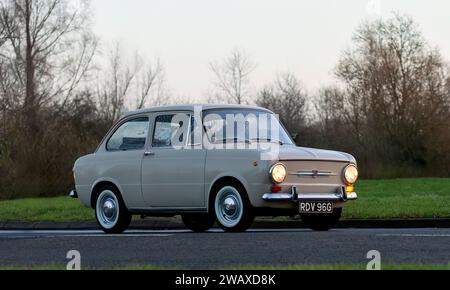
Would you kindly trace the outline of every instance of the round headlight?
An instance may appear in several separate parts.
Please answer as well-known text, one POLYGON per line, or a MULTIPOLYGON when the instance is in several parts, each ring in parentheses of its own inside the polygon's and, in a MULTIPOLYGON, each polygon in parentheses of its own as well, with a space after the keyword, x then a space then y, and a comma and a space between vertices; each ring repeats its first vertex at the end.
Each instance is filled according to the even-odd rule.
POLYGON ((350 165, 346 167, 344 171, 344 179, 347 184, 348 185, 352 185, 356 183, 358 179, 359 173, 357 167, 354 165, 350 165))
POLYGON ((274 182, 279 184, 284 182, 285 179, 287 175, 287 171, 285 166, 283 164, 279 163, 273 166, 270 171, 270 175, 273 181, 274 182))

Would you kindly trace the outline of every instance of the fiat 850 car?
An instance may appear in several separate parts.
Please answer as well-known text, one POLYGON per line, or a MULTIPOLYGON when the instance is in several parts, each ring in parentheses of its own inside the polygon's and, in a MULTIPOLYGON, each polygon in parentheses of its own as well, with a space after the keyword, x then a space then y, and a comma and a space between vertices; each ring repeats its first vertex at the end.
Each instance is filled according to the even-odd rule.
POLYGON ((94 153, 80 158, 74 164, 75 189, 70 193, 70 197, 79 198, 82 204, 93 209, 98 223, 105 233, 112 234, 123 233, 129 226, 133 215, 144 217, 180 216, 186 227, 195 232, 205 232, 216 224, 226 232, 242 232, 250 228, 255 218, 259 216, 300 216, 307 227, 317 231, 326 231, 338 224, 345 203, 358 199, 354 188, 358 178, 357 162, 349 153, 297 147, 291 136, 273 112, 259 107, 226 105, 181 105, 146 109, 127 113, 112 127, 94 153))

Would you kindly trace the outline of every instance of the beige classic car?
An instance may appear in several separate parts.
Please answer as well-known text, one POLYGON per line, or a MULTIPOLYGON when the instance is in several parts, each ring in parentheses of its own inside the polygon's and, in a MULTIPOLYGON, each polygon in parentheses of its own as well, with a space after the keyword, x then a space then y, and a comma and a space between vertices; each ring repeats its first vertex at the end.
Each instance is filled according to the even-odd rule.
POLYGON ((110 130, 95 152, 76 161, 74 171, 76 189, 70 193, 71 197, 78 198, 86 206, 94 209, 98 223, 105 233, 120 233, 126 230, 130 223, 133 215, 145 216, 171 216, 180 215, 186 227, 195 232, 204 232, 216 224, 227 232, 239 232, 247 230, 252 224, 256 216, 291 216, 300 215, 305 224, 313 230, 327 231, 339 222, 345 202, 358 199, 354 187, 359 176, 355 158, 348 154, 339 152, 297 147, 289 134, 273 112, 258 107, 223 105, 187 105, 154 108, 131 112, 122 117, 110 130))

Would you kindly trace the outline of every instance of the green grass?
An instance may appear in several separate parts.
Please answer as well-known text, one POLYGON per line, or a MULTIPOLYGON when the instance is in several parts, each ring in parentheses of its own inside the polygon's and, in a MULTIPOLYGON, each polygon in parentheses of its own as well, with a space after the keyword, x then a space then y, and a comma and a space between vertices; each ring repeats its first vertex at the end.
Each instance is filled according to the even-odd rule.
POLYGON ((56 198, 46 198, 26 199, 6 201, 0 201, 0 221, 28 221, 32 222, 41 221, 79 221, 94 220, 94 215, 93 210, 83 207, 78 200, 75 200, 68 197, 60 197, 56 198))
MULTIPOLYGON (((271 271, 282 270, 280 271, 291 270, 366 270, 367 265, 359 264, 338 264, 334 265, 302 265, 280 266, 247 266, 231 268, 224 268, 224 270, 238 270, 261 271, 271 271)), ((436 265, 414 264, 389 264, 385 265, 382 265, 382 270, 450 270, 450 264, 446 265, 436 265)))
MULTIPOLYGON (((359 182, 356 188, 360 198, 356 201, 348 203, 344 211, 344 218, 348 219, 393 218, 450 218, 450 179, 428 178, 418 179, 376 180, 359 182)), ((8 201, 0 201, 0 221, 79 221, 94 220, 93 210, 84 207, 76 200, 65 197, 57 198, 27 199, 8 201)))
MULTIPOLYGON (((228 267, 221 268, 217 270, 234 270, 243 271, 247 270, 252 271, 275 271, 279 270, 283 271, 298 270, 366 270, 366 265, 360 264, 338 264, 334 265, 303 265, 281 266, 250 266, 228 267)), ((450 264, 446 265, 436 265, 414 264, 391 264, 387 265, 383 265, 381 270, 450 270, 450 264)), ((136 270, 140 271, 157 270, 186 270, 182 268, 166 268, 157 266, 145 265, 137 265, 135 266, 117 266, 109 268, 82 268, 82 270, 136 270)), ((36 265, 32 266, 0 266, 0 270, 65 270, 65 266, 61 265, 36 265)))
MULTIPOLYGON (((279 271, 312 270, 317 270, 321 271, 330 270, 367 270, 367 265, 359 264, 337 264, 335 265, 302 265, 280 266, 246 266, 234 268, 224 268, 224 270, 237 270, 260 271, 274 271, 281 270, 279 271)), ((389 265, 383 265, 381 270, 446 270, 450 270, 450 264, 446 265, 435 265, 413 264, 391 264, 389 265)))
POLYGON ((359 182, 356 188, 360 198, 357 201, 349 203, 344 210, 344 218, 351 219, 390 218, 450 218, 450 179, 428 178, 420 179, 404 179, 363 181, 359 182))
MULTIPOLYGON (((33 271, 49 270, 58 271, 66 270, 66 266, 62 265, 55 264, 51 265, 42 265, 20 266, 0 266, 0 271, 30 270, 33 271)), ((177 270, 177 268, 174 269, 148 265, 149 266, 130 266, 103 268, 91 268, 93 267, 82 268, 82 270, 147 270, 177 270)))
POLYGON ((0 266, 0 271, 23 271, 27 270, 34 271, 53 271, 66 270, 66 267, 62 265, 32 265, 28 266, 0 266))

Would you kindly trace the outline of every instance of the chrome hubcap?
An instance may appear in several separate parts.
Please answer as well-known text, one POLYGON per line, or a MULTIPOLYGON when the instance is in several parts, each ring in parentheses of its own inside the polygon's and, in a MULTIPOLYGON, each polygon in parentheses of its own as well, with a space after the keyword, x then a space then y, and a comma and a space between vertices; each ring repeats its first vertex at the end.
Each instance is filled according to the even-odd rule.
POLYGON ((103 206, 103 211, 104 215, 108 218, 112 218, 114 215, 116 210, 114 202, 110 200, 109 200, 105 202, 103 206))
POLYGON ((238 202, 232 197, 227 197, 224 201, 223 206, 224 212, 229 216, 233 216, 236 212, 237 208, 237 204, 238 202))
POLYGON ((117 199, 115 195, 112 191, 107 190, 102 192, 97 200, 96 209, 97 218, 100 224, 104 228, 109 229, 113 228, 116 224, 118 220, 119 216, 119 204, 117 199))
POLYGON ((239 191, 232 187, 225 187, 221 189, 217 195, 215 203, 216 217, 217 215, 218 220, 223 226, 231 228, 239 224, 242 218, 243 214, 243 203, 239 191))

